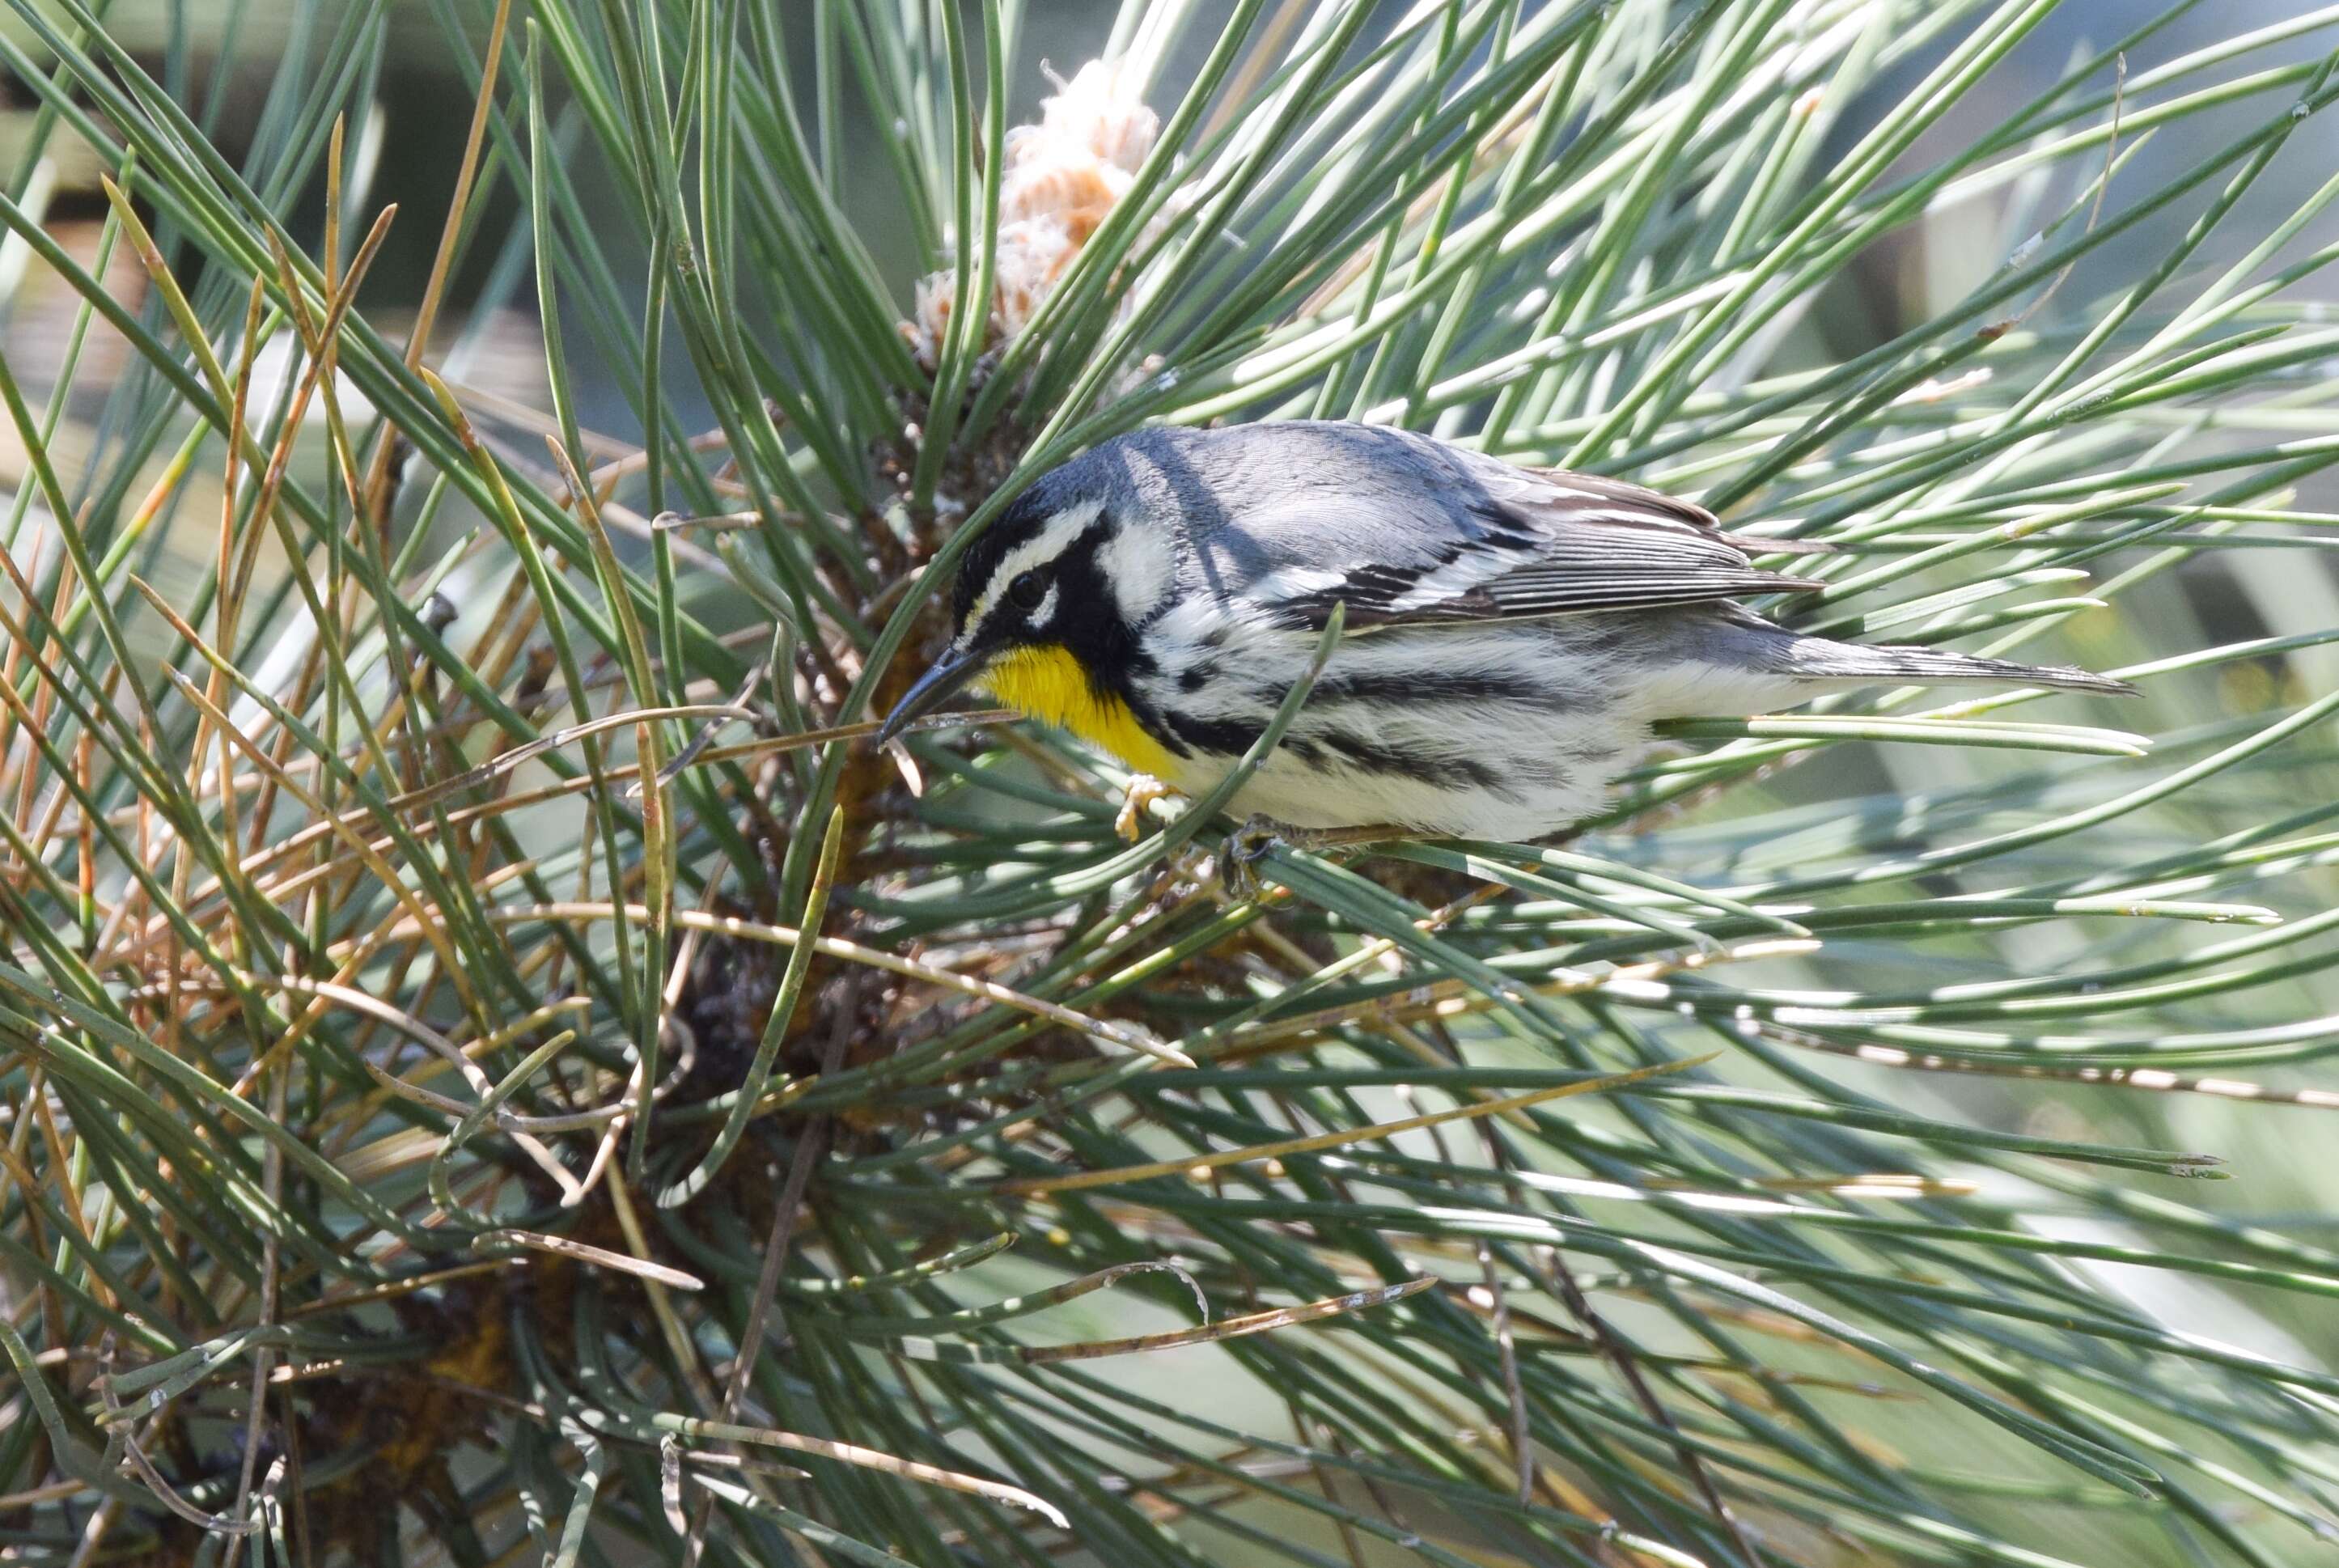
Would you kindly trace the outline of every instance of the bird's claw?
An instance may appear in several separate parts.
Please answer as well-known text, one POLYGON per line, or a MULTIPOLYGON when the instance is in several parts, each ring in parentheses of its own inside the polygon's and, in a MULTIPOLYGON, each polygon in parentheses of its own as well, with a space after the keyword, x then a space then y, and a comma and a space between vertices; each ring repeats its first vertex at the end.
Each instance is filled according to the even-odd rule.
POLYGON ((1114 822, 1115 831, 1120 838, 1133 843, 1144 834, 1146 813, 1153 804, 1175 792, 1160 779, 1149 774, 1139 774, 1129 781, 1114 822))
POLYGON ((1248 900, 1260 891, 1255 866, 1277 847, 1318 853, 1355 849, 1368 845, 1419 837, 1413 830, 1395 824, 1324 828, 1302 827, 1262 814, 1253 814, 1229 837, 1220 857, 1220 876, 1229 893, 1248 900))
POLYGON ((1256 866, 1274 849, 1284 844, 1303 845, 1307 832, 1262 814, 1254 814, 1229 835, 1220 856, 1220 877, 1230 895, 1245 901, 1256 898, 1261 890, 1256 866))

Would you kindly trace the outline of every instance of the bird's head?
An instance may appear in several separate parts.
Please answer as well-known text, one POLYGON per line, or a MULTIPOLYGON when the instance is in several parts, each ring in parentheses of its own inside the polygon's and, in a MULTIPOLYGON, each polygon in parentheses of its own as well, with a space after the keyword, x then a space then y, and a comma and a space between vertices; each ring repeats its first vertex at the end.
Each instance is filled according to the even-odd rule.
POLYGON ((953 637, 947 650, 897 703, 878 735, 881 745, 965 689, 989 690, 1026 711, 1060 707, 1058 701, 1027 702, 1024 692, 1077 677, 1107 691, 1129 673, 1138 656, 1138 628, 1172 589, 1177 545, 1170 530, 1150 523, 1139 498, 1105 448, 1050 472, 1023 492, 970 547, 952 587, 953 637))

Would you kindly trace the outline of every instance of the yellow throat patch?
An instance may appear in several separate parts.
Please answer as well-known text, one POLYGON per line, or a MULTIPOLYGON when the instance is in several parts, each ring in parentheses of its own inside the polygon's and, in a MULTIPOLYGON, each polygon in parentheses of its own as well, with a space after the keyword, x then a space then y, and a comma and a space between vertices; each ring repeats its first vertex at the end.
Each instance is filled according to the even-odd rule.
POLYGON ((1051 646, 1018 648, 997 660, 979 683, 1002 704, 1057 726, 1113 755, 1133 769, 1170 779, 1176 771, 1176 758, 1141 726, 1132 710, 1120 697, 1099 690, 1066 647, 1051 646))

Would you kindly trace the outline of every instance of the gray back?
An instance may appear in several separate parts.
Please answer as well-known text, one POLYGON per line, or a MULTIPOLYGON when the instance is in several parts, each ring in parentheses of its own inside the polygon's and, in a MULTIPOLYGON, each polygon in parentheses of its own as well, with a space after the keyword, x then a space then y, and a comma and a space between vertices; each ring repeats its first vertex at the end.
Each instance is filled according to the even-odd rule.
POLYGON ((1182 519, 1189 550, 1178 566, 1181 580, 1219 589, 1291 568, 1339 569, 1357 561, 1400 567, 1437 562, 1458 538, 1476 537, 1500 508, 1488 483, 1512 472, 1505 466, 1408 431, 1330 421, 1281 421, 1209 429, 1148 428, 1108 441, 1068 466, 1063 477, 1080 495, 1102 495, 1125 528, 1140 519, 1182 519))

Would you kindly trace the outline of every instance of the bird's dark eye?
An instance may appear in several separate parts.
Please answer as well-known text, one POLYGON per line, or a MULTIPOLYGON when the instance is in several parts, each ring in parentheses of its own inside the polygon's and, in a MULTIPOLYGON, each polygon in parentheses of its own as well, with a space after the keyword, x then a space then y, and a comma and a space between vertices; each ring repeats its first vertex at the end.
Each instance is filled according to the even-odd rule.
POLYGON ((1018 575, 1009 585, 1007 591, 1008 601, 1017 608, 1027 612, 1037 608, 1045 597, 1046 584, 1042 575, 1035 570, 1028 570, 1018 575))

